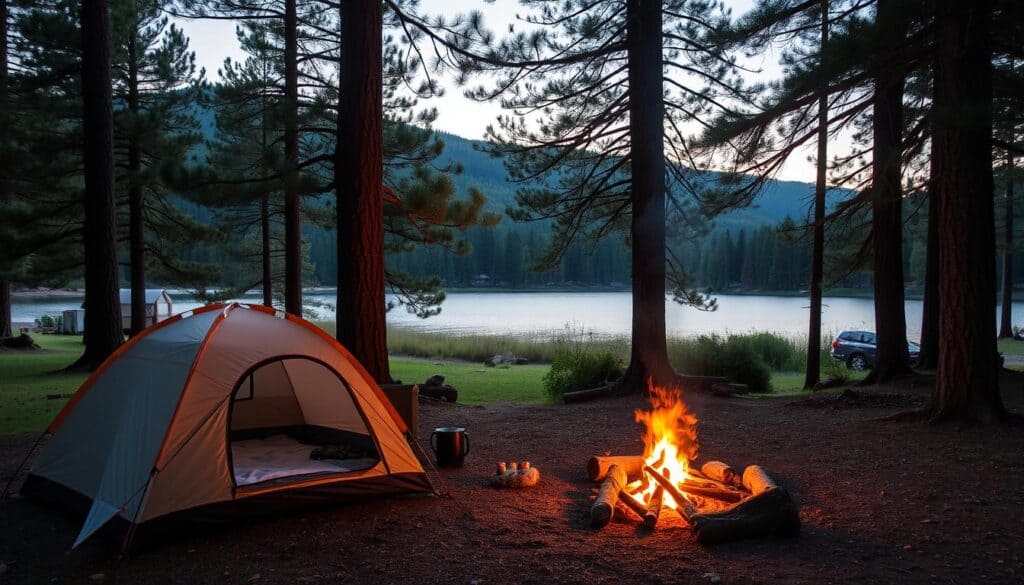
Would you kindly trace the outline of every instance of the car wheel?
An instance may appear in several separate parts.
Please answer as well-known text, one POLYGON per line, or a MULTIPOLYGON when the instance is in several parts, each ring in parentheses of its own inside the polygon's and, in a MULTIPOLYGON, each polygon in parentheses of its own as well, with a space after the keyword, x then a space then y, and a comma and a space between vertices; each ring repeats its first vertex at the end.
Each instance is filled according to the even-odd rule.
POLYGON ((867 368, 867 364, 866 360, 862 354, 856 354, 851 356, 848 360, 847 364, 848 368, 857 371, 863 371, 867 368))

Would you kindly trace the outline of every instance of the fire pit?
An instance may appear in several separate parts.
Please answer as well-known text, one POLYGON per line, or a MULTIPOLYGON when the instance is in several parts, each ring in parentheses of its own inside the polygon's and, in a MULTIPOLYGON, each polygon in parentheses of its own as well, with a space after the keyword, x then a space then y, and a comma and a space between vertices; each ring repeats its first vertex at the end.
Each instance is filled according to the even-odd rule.
POLYGON ((790 496, 760 466, 750 465, 740 474, 727 464, 711 460, 696 468, 695 463, 697 452, 696 417, 688 411, 678 389, 650 386, 651 411, 636 410, 636 420, 646 426, 644 455, 592 457, 587 464, 587 474, 592 481, 602 482, 591 509, 591 526, 602 529, 616 515, 633 518, 648 529, 654 530, 664 510, 671 510, 688 523, 698 542, 708 544, 747 538, 796 535, 800 528, 798 508, 790 496))

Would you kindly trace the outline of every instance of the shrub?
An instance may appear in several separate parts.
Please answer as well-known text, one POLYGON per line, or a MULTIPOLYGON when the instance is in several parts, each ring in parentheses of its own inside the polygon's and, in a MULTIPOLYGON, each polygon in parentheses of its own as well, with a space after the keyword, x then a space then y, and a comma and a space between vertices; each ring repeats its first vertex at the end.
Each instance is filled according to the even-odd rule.
POLYGON ((553 400, 560 401, 565 393, 597 387, 622 369, 622 361, 611 351, 589 351, 581 349, 575 350, 567 348, 556 354, 549 370, 542 379, 546 390, 553 400))
POLYGON ((801 370, 806 366, 805 343, 799 345, 793 341, 772 333, 764 332, 731 337, 730 340, 739 338, 747 340, 753 350, 757 352, 772 371, 796 371, 801 370))
POLYGON ((696 375, 723 376, 736 383, 746 384, 752 392, 769 392, 771 388, 771 371, 750 336, 731 336, 726 338, 716 335, 707 335, 692 339, 675 339, 670 345, 670 358, 675 368, 683 373, 696 375))
POLYGON ((57 321, 53 316, 46 314, 36 318, 35 321, 36 325, 40 327, 51 328, 57 326, 57 321))

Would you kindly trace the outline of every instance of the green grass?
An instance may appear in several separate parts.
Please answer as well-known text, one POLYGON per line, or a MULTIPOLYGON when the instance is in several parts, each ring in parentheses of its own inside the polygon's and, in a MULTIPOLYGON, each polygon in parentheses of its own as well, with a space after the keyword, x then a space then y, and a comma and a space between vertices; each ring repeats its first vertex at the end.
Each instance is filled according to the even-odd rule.
POLYGON ((36 341, 43 349, 39 351, 0 351, 0 430, 1 434, 43 430, 66 402, 66 397, 74 392, 86 378, 85 374, 71 374, 60 371, 76 360, 82 352, 81 338, 77 336, 35 336, 36 341))
MULTIPOLYGON (((447 382, 458 389, 460 403, 475 405, 498 401, 531 404, 548 404, 550 400, 544 389, 543 378, 549 369, 549 365, 536 365, 489 368, 476 362, 452 361, 451 356, 459 356, 474 346, 480 361, 497 353, 515 353, 536 361, 544 361, 548 351, 552 353, 564 344, 568 338, 533 341, 503 336, 447 336, 392 329, 390 341, 394 352, 407 355, 391 357, 392 376, 407 383, 421 383, 434 374, 444 375, 447 382), (528 347, 541 347, 540 352, 516 351, 528 347), (431 357, 431 359, 408 357, 408 353, 431 357)), ((34 352, 10 351, 0 352, 0 434, 39 431, 47 425, 86 378, 85 374, 69 374, 61 371, 78 357, 82 349, 80 336, 39 335, 34 337, 43 350, 34 352)), ((795 371, 772 372, 772 395, 802 394, 803 373, 795 371)), ((628 346, 623 338, 585 340, 586 345, 608 349, 628 358, 628 346)), ((1019 343, 1018 351, 1024 352, 1024 343, 1001 341, 1001 346, 1006 343, 1019 343)), ((852 381, 863 375, 852 375, 852 381)))
POLYGON ((998 351, 1005 356, 1024 356, 1024 341, 1020 341, 1013 339, 1007 339, 1003 338, 998 340, 998 351))
MULTIPOLYGON (((75 336, 36 335, 35 340, 43 349, 39 351, 0 351, 0 434, 40 431, 46 427, 67 400, 88 377, 84 374, 71 374, 60 371, 79 357, 82 349, 81 337, 75 336)), ((542 384, 542 377, 549 367, 535 365, 504 368, 486 368, 480 365, 462 362, 447 362, 439 366, 433 361, 397 357, 391 359, 392 375, 409 383, 421 383, 434 373, 446 376, 446 381, 459 389, 459 402, 472 405, 496 401, 506 401, 530 404, 545 403, 549 401, 542 384)))
POLYGON ((472 405, 501 401, 531 404, 541 404, 550 402, 542 384, 542 377, 550 367, 545 365, 530 365, 493 368, 471 363, 459 362, 437 362, 444 365, 435 365, 434 361, 410 358, 393 357, 390 361, 392 378, 400 379, 406 383, 421 383, 433 374, 442 374, 448 383, 455 387, 459 393, 459 402, 472 405))

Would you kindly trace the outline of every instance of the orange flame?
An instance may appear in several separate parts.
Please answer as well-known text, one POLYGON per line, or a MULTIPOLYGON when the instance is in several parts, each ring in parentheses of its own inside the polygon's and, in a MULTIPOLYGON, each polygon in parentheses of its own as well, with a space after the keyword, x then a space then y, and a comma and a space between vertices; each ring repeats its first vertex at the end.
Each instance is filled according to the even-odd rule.
MULTIPOLYGON (((645 462, 675 484, 679 484, 689 477, 689 462, 696 458, 698 447, 696 429, 697 417, 689 412, 678 388, 663 388, 655 386, 649 381, 649 399, 653 410, 647 411, 636 409, 635 414, 636 421, 645 425, 646 429, 644 437, 644 456, 645 462)), ((644 502, 648 502, 656 490, 657 483, 649 480, 637 496, 644 502)), ((662 506, 675 509, 677 504, 669 495, 665 493, 662 506)))

